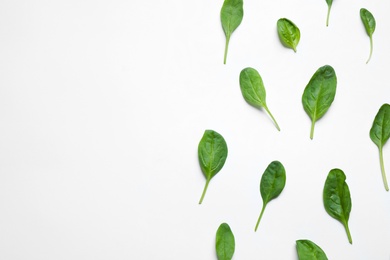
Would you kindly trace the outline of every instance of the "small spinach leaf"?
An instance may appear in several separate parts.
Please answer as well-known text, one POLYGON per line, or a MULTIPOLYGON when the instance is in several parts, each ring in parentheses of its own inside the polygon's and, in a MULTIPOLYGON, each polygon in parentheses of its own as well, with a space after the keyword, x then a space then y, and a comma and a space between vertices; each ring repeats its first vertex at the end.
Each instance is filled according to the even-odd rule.
POLYGON ((380 161, 382 176, 384 184, 386 190, 389 191, 384 165, 383 154, 383 147, 389 139, 390 135, 390 104, 383 104, 379 110, 375 118, 370 131, 370 137, 373 142, 377 145, 379 149, 380 161))
POLYGON ((215 131, 211 130, 206 130, 202 138, 199 143, 198 148, 198 157, 201 169, 203 173, 206 178, 206 182, 199 204, 201 204, 203 200, 207 190, 210 181, 222 168, 226 160, 228 154, 228 150, 227 145, 224 139, 220 134, 215 131))
POLYGON ((240 86, 242 94, 247 103, 257 108, 264 108, 269 115, 272 119, 277 129, 280 131, 280 128, 275 119, 269 110, 266 103, 266 93, 262 79, 260 75, 257 70, 248 67, 242 70, 240 74, 240 86))
POLYGON ((286 174, 284 166, 278 161, 272 161, 268 166, 262 176, 260 183, 260 191, 263 202, 263 206, 259 217, 255 227, 255 231, 257 231, 258 226, 268 202, 278 197, 283 190, 285 186, 286 178, 286 174))
POLYGON ((324 187, 323 194, 323 201, 325 209, 330 216, 340 221, 344 226, 347 233, 348 239, 352 245, 352 239, 349 228, 348 223, 349 218, 352 206, 349 188, 346 182, 346 177, 343 171, 339 169, 332 169, 329 173, 326 180, 324 187))
POLYGON ((328 9, 326 22, 326 26, 328 26, 329 22, 329 20, 330 12, 333 1, 334 0, 326 0, 327 6, 328 4, 328 9))
POLYGON ((323 116, 327 111, 331 105, 334 99, 336 93, 337 79, 334 69, 330 65, 325 65, 317 70, 312 77, 309 82, 305 89, 302 97, 302 101, 304 109, 311 119, 312 121, 311 127, 310 138, 313 139, 314 130, 315 122, 323 116))
POLYGON ((231 260, 233 256, 235 249, 235 239, 230 227, 227 223, 222 223, 219 227, 216 234, 216 251, 218 259, 219 260, 231 260))
POLYGON ((370 39, 370 52, 368 60, 366 62, 367 64, 370 60, 372 55, 373 47, 373 41, 372 36, 375 30, 376 26, 376 22, 371 12, 364 8, 361 8, 360 11, 360 16, 367 33, 370 39))
POLYGON ((296 53, 296 48, 299 42, 300 38, 300 31, 298 27, 291 21, 285 18, 282 18, 277 21, 277 29, 279 37, 279 38, 283 45, 289 48, 292 48, 296 53))
POLYGON ((298 255, 299 260, 328 260, 327 256, 321 248, 313 242, 309 240, 297 240, 296 243, 296 247, 298 255))
POLYGON ((234 31, 240 24, 243 18, 243 0, 225 0, 221 9, 220 16, 222 25, 226 38, 224 58, 224 64, 226 64, 226 60, 228 51, 228 47, 230 39, 231 36, 234 31))

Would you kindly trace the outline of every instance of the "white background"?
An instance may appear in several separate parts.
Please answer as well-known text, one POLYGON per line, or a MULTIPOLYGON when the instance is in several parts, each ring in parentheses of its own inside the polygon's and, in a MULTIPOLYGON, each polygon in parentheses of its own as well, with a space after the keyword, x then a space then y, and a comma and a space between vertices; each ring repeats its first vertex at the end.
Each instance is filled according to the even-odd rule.
MULTIPOLYGON (((0 260, 139 259, 200 260, 215 259, 215 232, 222 222, 228 222, 236 237, 235 260, 278 259, 296 259, 295 240, 306 238, 320 245, 331 260, 360 259, 390 260, 390 193, 385 191, 381 177, 378 150, 369 137, 369 130, 380 105, 390 102, 389 68, 390 52, 390 5, 388 1, 335 1, 332 8, 329 27, 325 26, 327 7, 325 0, 244 1, 244 20, 231 37, 227 65, 223 65, 224 38, 219 15, 223 1, 185 1, 181 0, 123 1, 70 0, 66 1, 1 1, 0 6, 0 260), (303 90, 314 72, 325 63, 334 66, 338 79, 336 98, 328 113, 317 122, 313 140, 309 140, 310 120, 300 103, 303 90), (349 223, 354 245, 349 244, 343 226, 324 212, 322 190, 327 174, 333 167, 345 171, 353 203, 349 223), (198 203, 205 181, 198 164, 197 147, 205 129, 212 129, 224 135, 230 151, 225 166, 211 182, 203 204, 198 203), (262 76, 267 92, 267 102, 282 130, 278 132, 265 112, 249 106, 242 97, 238 82, 239 71, 248 66, 256 68, 262 76), (260 177, 271 160, 280 160, 286 168, 287 180, 283 193, 268 205, 257 232, 254 227, 262 205, 259 189, 260 177), (301 29, 301 40, 295 53, 281 45, 276 32, 276 21, 283 17, 291 19, 301 29), (367 65, 369 41, 359 16, 361 6, 373 12, 377 22, 372 61, 367 65)), ((390 144, 384 148, 385 165, 390 179, 390 144)))

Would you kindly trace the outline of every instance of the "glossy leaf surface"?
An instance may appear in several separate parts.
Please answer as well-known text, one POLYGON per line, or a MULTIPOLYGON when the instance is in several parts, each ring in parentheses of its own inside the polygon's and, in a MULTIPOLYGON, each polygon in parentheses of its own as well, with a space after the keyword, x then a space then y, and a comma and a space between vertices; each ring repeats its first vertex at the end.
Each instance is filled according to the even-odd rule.
POLYGON ((364 8, 361 8, 360 11, 360 16, 366 31, 370 39, 370 52, 368 60, 366 62, 367 64, 370 60, 372 55, 373 47, 373 41, 372 37, 376 27, 376 22, 374 17, 371 12, 364 8))
POLYGON ((349 188, 346 182, 346 177, 343 171, 339 169, 332 169, 329 173, 326 180, 324 187, 323 194, 323 201, 325 209, 330 216, 340 221, 344 226, 347 233, 348 239, 352 245, 352 240, 349 229, 348 223, 352 205, 349 188))
POLYGON ((383 182, 386 190, 388 191, 389 189, 387 181, 386 176, 384 165, 383 154, 383 147, 389 139, 390 135, 390 104, 383 104, 379 110, 375 118, 370 131, 370 137, 373 142, 377 145, 379 149, 380 159, 380 163, 382 175, 383 182))
POLYGON ((216 251, 218 259, 219 260, 231 260, 233 256, 235 249, 235 239, 230 227, 227 223, 222 223, 219 227, 216 234, 216 251))
POLYGON ((337 82, 337 78, 334 70, 330 65, 325 65, 317 70, 310 80, 305 89, 302 98, 302 102, 304 109, 311 119, 312 121, 310 136, 313 140, 315 122, 323 116, 327 111, 331 105, 335 97, 336 91, 337 82))
POLYGON ((243 18, 243 1, 241 0, 225 0, 221 9, 220 15, 222 26, 223 29, 226 37, 225 49, 224 58, 224 64, 226 64, 228 49, 230 38, 232 34, 241 23, 243 18))
POLYGON ((286 180, 286 174, 284 166, 278 161, 272 161, 268 166, 262 176, 260 183, 260 191, 263 202, 263 206, 260 215, 256 224, 255 231, 257 230, 259 224, 265 209, 268 202, 274 199, 280 195, 283 190, 285 186, 286 180))
POLYGON ((296 52, 296 48, 299 42, 300 38, 300 31, 298 27, 291 21, 285 18, 282 18, 277 21, 277 29, 280 41, 281 41, 283 45, 294 50, 294 52, 296 52))
POLYGON ((309 240, 297 240, 296 243, 296 247, 298 255, 298 259, 301 260, 328 260, 328 259, 324 251, 317 245, 313 242, 309 240))
POLYGON ((198 146, 198 157, 201 169, 203 173, 206 178, 206 184, 200 200, 198 204, 201 204, 207 190, 208 185, 210 181, 222 168, 226 160, 228 154, 228 150, 227 145, 224 139, 220 134, 215 131, 211 130, 206 130, 198 146))
POLYGON ((262 79, 258 71, 253 68, 248 67, 242 70, 240 74, 240 86, 242 94, 247 103, 257 108, 264 108, 269 115, 272 119, 277 129, 280 130, 280 129, 275 119, 269 110, 266 103, 266 93, 262 79))

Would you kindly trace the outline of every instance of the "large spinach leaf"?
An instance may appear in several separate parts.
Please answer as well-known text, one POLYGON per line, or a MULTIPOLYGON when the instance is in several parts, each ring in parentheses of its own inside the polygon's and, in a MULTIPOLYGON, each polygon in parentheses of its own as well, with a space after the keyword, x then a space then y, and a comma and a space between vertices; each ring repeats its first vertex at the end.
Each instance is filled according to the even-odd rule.
POLYGON ((299 259, 300 260, 328 260, 328 259, 324 251, 317 245, 313 242, 309 240, 297 240, 296 243, 296 247, 299 259))
POLYGON ((313 139, 315 122, 323 116, 327 111, 331 105, 334 99, 336 93, 337 79, 334 69, 330 65, 326 65, 319 68, 314 74, 307 85, 305 89, 302 97, 302 101, 304 109, 311 119, 312 121, 311 127, 310 138, 313 139))
POLYGON ((219 227, 216 234, 216 251, 218 259, 219 260, 231 260, 233 256, 235 249, 235 239, 230 227, 227 223, 222 223, 219 227))
POLYGON ((242 70, 240 74, 240 86, 242 94, 247 103, 257 108, 264 108, 269 115, 272 119, 277 129, 280 131, 280 128, 275 119, 268 108, 266 102, 266 93, 262 79, 258 71, 249 67, 242 70))
POLYGON ((384 165, 383 154, 383 147, 389 139, 390 135, 390 104, 383 104, 379 110, 375 118, 370 131, 370 137, 373 142, 377 145, 379 149, 380 161, 382 176, 384 184, 386 190, 389 191, 384 165))
POLYGON ((352 245, 352 239, 349 228, 348 223, 352 205, 349 188, 346 182, 346 177, 343 171, 339 169, 332 169, 329 173, 326 180, 324 187, 323 194, 323 201, 325 209, 330 216, 340 221, 344 225, 349 241, 352 245))
POLYGON ((268 166, 262 176, 260 183, 260 191, 263 202, 263 206, 255 227, 255 231, 257 231, 259 224, 263 214, 268 202, 278 197, 283 190, 285 186, 286 180, 286 174, 284 166, 278 161, 272 161, 268 166))
POLYGON ((229 43, 231 35, 240 24, 243 18, 243 1, 241 0, 225 0, 221 9, 220 16, 222 25, 226 38, 224 57, 224 64, 226 64, 229 43))

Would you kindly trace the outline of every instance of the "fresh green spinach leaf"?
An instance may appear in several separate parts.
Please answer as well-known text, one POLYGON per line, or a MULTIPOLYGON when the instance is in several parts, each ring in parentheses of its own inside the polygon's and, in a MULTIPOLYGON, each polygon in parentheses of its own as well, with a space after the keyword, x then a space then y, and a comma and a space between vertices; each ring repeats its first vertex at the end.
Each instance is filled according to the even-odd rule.
POLYGON ((286 174, 284 166, 278 161, 272 161, 268 166, 262 176, 260 183, 260 191, 263 202, 263 206, 257 222, 255 228, 256 232, 263 214, 268 202, 278 197, 283 190, 285 186, 286 180, 286 174))
POLYGON ((226 64, 228 49, 230 38, 232 34, 241 23, 243 18, 243 0, 225 0, 221 9, 220 15, 221 19, 222 26, 226 37, 225 49, 224 58, 224 64, 226 64))
POLYGON ((296 52, 296 48, 300 40, 300 31, 298 27, 291 21, 286 18, 282 18, 277 21, 277 29, 280 41, 281 41, 283 45, 294 50, 294 52, 296 52))
POLYGON ((218 259, 219 260, 231 260, 233 256, 235 249, 235 239, 230 227, 227 223, 222 223, 219 227, 216 234, 216 251, 218 259))
POLYGON ((326 0, 327 6, 328 4, 328 9, 326 22, 326 26, 328 26, 329 22, 329 20, 330 12, 333 1, 334 0, 326 0))
POLYGON ((352 205, 349 188, 346 182, 346 177, 343 171, 339 169, 332 169, 329 173, 326 180, 324 187, 323 194, 323 201, 325 209, 330 216, 340 221, 344 225, 349 241, 352 245, 352 239, 349 228, 348 223, 352 205))
POLYGON ((367 33, 370 39, 370 52, 368 60, 366 62, 367 64, 370 60, 372 55, 373 47, 373 41, 372 37, 376 27, 376 22, 374 17, 371 12, 364 8, 361 8, 360 11, 360 16, 367 33))
POLYGON ((269 115, 272 119, 277 129, 280 131, 280 128, 275 119, 269 110, 266 103, 266 93, 262 79, 258 71, 249 67, 242 70, 240 74, 240 86, 242 94, 247 103, 257 108, 264 108, 269 115))
POLYGON ((373 142, 377 145, 379 149, 380 161, 382 176, 384 184, 386 190, 389 191, 389 187, 387 182, 385 170, 384 166, 383 153, 383 147, 386 143, 390 136, 390 104, 383 104, 380 108, 375 118, 370 131, 370 137, 373 142))
POLYGON ((317 245, 313 242, 309 240, 297 240, 296 243, 296 247, 298 255, 299 260, 328 260, 328 259, 324 251, 317 245))
POLYGON ((313 139, 315 122, 323 116, 327 111, 331 105, 334 99, 336 93, 337 79, 334 69, 330 65, 325 65, 317 70, 312 77, 307 85, 305 89, 302 97, 302 101, 304 109, 311 119, 312 121, 311 127, 310 138, 313 139))
POLYGON ((198 148, 198 157, 201 169, 203 173, 206 178, 206 182, 199 204, 201 204, 203 200, 207 190, 210 181, 222 168, 226 160, 228 154, 228 150, 227 145, 224 139, 220 134, 215 131, 211 130, 206 130, 202 138, 199 143, 198 148))

